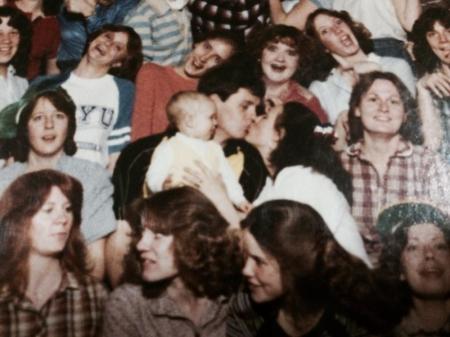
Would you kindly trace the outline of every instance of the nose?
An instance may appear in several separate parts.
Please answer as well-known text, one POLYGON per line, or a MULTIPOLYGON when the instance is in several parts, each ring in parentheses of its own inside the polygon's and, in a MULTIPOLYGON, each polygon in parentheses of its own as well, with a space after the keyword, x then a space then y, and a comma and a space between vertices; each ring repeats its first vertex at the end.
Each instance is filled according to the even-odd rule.
POLYGON ((388 102, 382 101, 380 101, 380 110, 384 112, 386 112, 390 109, 389 108, 388 102))
POLYGON ((428 245, 423 248, 423 254, 424 258, 428 260, 429 259, 433 259, 435 254, 434 253, 434 248, 428 245))
POLYGON ((279 61, 284 61, 285 59, 285 53, 284 53, 280 51, 280 52, 277 53, 275 57, 276 60, 279 61))
POLYGON ((247 258, 243 269, 242 268, 242 273, 246 278, 250 278, 250 277, 254 276, 254 265, 253 261, 249 258, 247 258))
POLYGON ((438 37, 439 37, 439 42, 442 43, 446 43, 450 41, 450 38, 448 33, 446 32, 442 32, 444 33, 440 33, 438 37))
POLYGON ((11 43, 11 39, 10 34, 1 33, 0 36, 0 42, 5 44, 6 43, 11 43))
POLYGON ((199 58, 201 62, 206 63, 209 58, 211 53, 209 52, 205 52, 202 56, 201 54, 199 58))
POLYGON ((44 127, 47 129, 49 129, 53 128, 54 124, 54 120, 52 116, 47 116, 46 118, 45 116, 44 127))
POLYGON ((152 240, 151 234, 146 230, 144 230, 140 239, 137 243, 136 246, 137 250, 140 252, 146 251, 150 248, 152 240))

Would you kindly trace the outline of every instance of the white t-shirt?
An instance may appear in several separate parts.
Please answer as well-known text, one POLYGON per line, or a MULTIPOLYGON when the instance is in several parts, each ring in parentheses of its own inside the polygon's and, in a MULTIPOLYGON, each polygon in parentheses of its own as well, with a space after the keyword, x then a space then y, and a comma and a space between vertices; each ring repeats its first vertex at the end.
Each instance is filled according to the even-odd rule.
POLYGON ((9 65, 7 69, 6 77, 0 76, 0 110, 1 110, 8 105, 17 101, 22 97, 28 87, 28 81, 24 78, 15 75, 15 70, 13 66, 9 65))
POLYGON ((75 103, 77 108, 76 113, 77 127, 74 139, 78 148, 75 157, 81 158, 95 162, 105 167, 108 162, 108 138, 117 120, 119 111, 119 93, 118 88, 112 76, 108 74, 100 78, 91 79, 81 78, 72 73, 67 81, 62 84, 75 103))

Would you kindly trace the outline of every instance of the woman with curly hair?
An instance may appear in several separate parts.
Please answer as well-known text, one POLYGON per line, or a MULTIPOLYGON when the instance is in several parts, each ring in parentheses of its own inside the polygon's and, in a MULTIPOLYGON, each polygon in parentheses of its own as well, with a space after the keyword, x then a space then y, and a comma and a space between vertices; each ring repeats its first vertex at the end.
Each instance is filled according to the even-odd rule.
POLYGON ((444 8, 430 8, 421 15, 414 25, 412 35, 412 39, 414 43, 413 51, 421 77, 417 84, 417 96, 419 108, 419 115, 422 121, 425 145, 434 150, 438 150, 443 156, 446 161, 450 163, 450 12, 444 8))
POLYGON ((0 110, 6 106, 20 99, 28 87, 27 79, 23 78, 26 74, 28 55, 31 37, 31 26, 27 19, 19 10, 4 6, 0 6, 0 47, 5 49, 0 58, 0 110))
POLYGON ((384 246, 380 260, 380 273, 399 282, 402 286, 396 296, 402 299, 403 305, 397 308, 404 318, 394 331, 394 336, 449 336, 450 329, 450 219, 443 211, 430 204, 419 202, 408 202, 393 205, 385 209, 380 215, 377 222, 377 227, 381 234, 384 246))
POLYGON ((449 169, 437 153, 431 151, 420 145, 420 133, 415 112, 415 102, 403 82, 392 73, 372 72, 361 77, 351 96, 349 113, 350 141, 351 145, 340 154, 344 168, 350 173, 353 187, 352 198, 352 213, 355 220, 366 230, 363 234, 366 242, 366 246, 375 263, 378 258, 381 246, 375 224, 376 219, 381 209, 390 204, 413 198, 428 200, 448 209, 450 196, 449 183, 449 169))
POLYGON ((396 302, 386 292, 396 289, 382 279, 377 279, 362 261, 351 255, 339 245, 321 217, 314 209, 307 205, 290 200, 274 200, 265 203, 252 210, 242 223, 245 251, 247 256, 243 274, 247 282, 247 291, 239 294, 233 302, 228 327, 228 336, 331 336, 362 336, 368 333, 367 329, 382 332, 397 323, 399 317, 392 311, 392 305, 396 302))
POLYGON ((308 90, 300 84, 300 82, 309 84, 308 79, 312 75, 308 74, 309 67, 305 66, 311 62, 308 51, 311 49, 311 42, 303 33, 294 27, 283 25, 270 25, 254 33, 248 41, 250 53, 257 62, 258 71, 265 85, 266 92, 265 99, 271 101, 276 104, 292 101, 298 102, 303 104, 313 111, 318 117, 322 123, 328 122, 328 119, 317 98, 308 90))
MULTIPOLYGON (((132 249, 130 257, 139 260, 137 284, 126 283, 113 292, 106 306, 103 335, 108 337, 123 336, 225 336, 225 320, 228 309, 228 297, 237 289, 241 279, 242 258, 238 239, 228 229, 228 224, 209 200, 200 192, 190 187, 181 187, 157 193, 148 199, 140 199, 130 207, 127 217, 137 237, 137 244, 132 249)), ((125 275, 133 274, 129 270, 125 275)), ((127 263, 128 268, 133 263, 127 263)))
MULTIPOLYGON (((373 45, 370 39, 370 34, 362 25, 355 22, 347 12, 324 9, 320 9, 309 15, 305 29, 307 34, 317 43, 317 54, 312 65, 317 73, 316 81, 312 82, 309 89, 315 94, 328 114, 330 122, 334 124, 340 119, 339 123, 345 122, 351 92, 360 74, 376 70, 393 72, 403 80, 412 94, 415 90, 415 81, 414 76, 407 62, 401 59, 390 57, 382 57, 372 53, 373 45)), ((341 139, 344 136, 340 134, 341 139)))
POLYGON ((86 261, 86 250, 80 230, 83 188, 77 180, 67 175, 51 170, 43 170, 25 174, 13 182, 0 198, 0 257, 2 261, 0 265, 0 336, 76 336, 91 337, 98 336, 104 300, 106 296, 106 290, 89 276, 89 267, 86 261))

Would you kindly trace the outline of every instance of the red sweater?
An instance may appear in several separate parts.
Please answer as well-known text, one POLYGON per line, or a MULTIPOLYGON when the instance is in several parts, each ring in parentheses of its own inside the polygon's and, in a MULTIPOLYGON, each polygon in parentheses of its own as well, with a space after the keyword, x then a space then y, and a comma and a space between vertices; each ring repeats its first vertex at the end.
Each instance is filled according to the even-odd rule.
POLYGON ((136 85, 136 94, 132 119, 132 128, 131 135, 133 140, 137 139, 164 131, 168 127, 168 122, 165 108, 172 95, 180 91, 191 90, 196 90, 197 84, 197 79, 186 79, 175 72, 174 68, 167 66, 162 66, 151 63, 147 63, 142 66, 137 76, 136 85))

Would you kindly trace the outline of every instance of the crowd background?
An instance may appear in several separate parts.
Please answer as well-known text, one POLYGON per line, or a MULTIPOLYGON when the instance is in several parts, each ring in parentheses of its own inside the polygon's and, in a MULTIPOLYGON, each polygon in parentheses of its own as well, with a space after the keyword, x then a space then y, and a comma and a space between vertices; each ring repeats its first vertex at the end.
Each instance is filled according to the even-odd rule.
POLYGON ((0 336, 450 336, 450 2, 443 0, 0 0, 0 260, 0 336))

